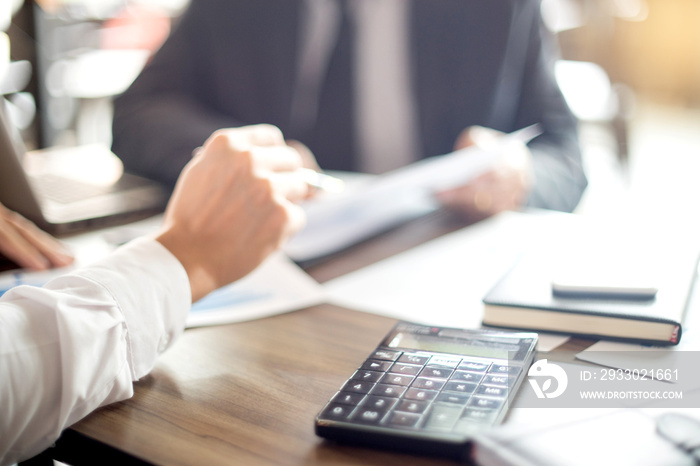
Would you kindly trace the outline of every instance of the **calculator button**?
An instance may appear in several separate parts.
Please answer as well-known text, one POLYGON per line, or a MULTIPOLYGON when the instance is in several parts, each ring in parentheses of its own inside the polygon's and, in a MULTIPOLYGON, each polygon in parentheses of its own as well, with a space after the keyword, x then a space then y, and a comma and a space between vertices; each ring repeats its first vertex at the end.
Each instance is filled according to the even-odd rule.
POLYGON ((350 419, 354 422, 365 424, 375 425, 379 423, 382 419, 386 413, 386 410, 380 410, 359 408, 355 412, 350 419))
POLYGON ((421 372, 420 375, 424 377, 441 378, 445 379, 449 378, 450 374, 452 373, 452 369, 426 366, 421 372))
POLYGON ((458 367, 459 370, 466 370, 476 372, 486 372, 490 365, 490 363, 486 363, 474 361, 472 361, 465 359, 461 363, 458 367))
POLYGON ((355 408, 352 406, 338 404, 334 403, 330 403, 318 417, 322 419, 339 420, 346 420, 355 408))
POLYGON ((382 372, 366 370, 358 370, 351 378, 351 380, 354 380, 370 382, 376 382, 385 374, 382 372))
POLYGON ((461 361, 461 358, 452 358, 438 355, 434 355, 430 360, 429 365, 432 366, 439 366, 443 367, 454 368, 458 366, 461 361))
POLYGON ((360 406, 364 409, 382 410, 386 411, 392 407, 393 407, 397 400, 395 398, 387 397, 375 396, 371 395, 366 397, 360 406))
POLYGON ((430 401, 436 397, 439 391, 431 390, 426 390, 414 388, 409 388, 404 396, 405 399, 409 400, 430 401))
POLYGON ((415 377, 397 374, 387 373, 382 377, 381 382, 384 384, 406 386, 410 385, 414 378, 415 377))
POLYGON ((411 413, 420 414, 424 412, 428 406, 428 402, 423 401, 419 401, 409 400, 403 399, 395 409, 397 411, 407 412, 411 413))
POLYGON ((414 376, 418 374, 422 368, 422 366, 411 364, 406 364, 397 362, 391 367, 390 372, 395 373, 414 376))
POLYGON ((516 379, 516 377, 504 375, 487 374, 484 378, 482 382, 484 384, 496 386, 507 387, 513 385, 516 379))
POLYGON ((480 382, 484 375, 483 373, 457 370, 452 376, 451 379, 452 380, 464 382, 471 382, 476 383, 480 382))
MULTIPOLYGON (((463 434, 472 435, 479 433, 483 431, 485 427, 485 423, 474 420, 472 420, 465 418, 461 418, 463 419, 458 420, 456 424, 453 428, 453 431, 463 434)), ((486 425, 491 424, 487 422, 486 425)))
POLYGON ((398 360, 398 362, 422 365, 425 365, 430 358, 430 356, 413 354, 408 353, 404 353, 398 360))
POLYGON ((332 399, 331 402, 348 405, 352 405, 354 406, 358 404, 364 398, 365 394, 345 392, 341 391, 336 394, 332 399))
POLYGON ((387 422, 388 426, 399 427, 412 428, 417 424, 421 417, 420 415, 416 414, 394 411, 390 416, 387 422))
POLYGON ((369 392, 375 384, 373 383, 354 380, 350 380, 342 387, 341 391, 351 392, 365 394, 369 392))
POLYGON ((474 393, 477 395, 483 395, 491 397, 495 397, 504 398, 508 395, 508 388, 479 385, 474 393))
POLYGON ((463 410, 464 409, 460 406, 437 404, 433 404, 432 408, 428 414, 425 422, 423 428, 427 430, 436 430, 449 431, 455 425, 463 410))
POLYGON ((495 410, 499 409, 503 404, 503 399, 498 399, 481 397, 477 396, 472 396, 469 401, 468 405, 472 407, 489 410, 495 410))
POLYGON ((444 391, 464 393, 465 394, 469 394, 474 392, 477 386, 477 383, 454 381, 450 381, 444 386, 444 391))
POLYGON ((504 374, 517 377, 520 371, 520 366, 513 366, 494 364, 489 368, 488 372, 491 373, 504 374))
POLYGON ((478 422, 484 424, 493 423, 498 412, 499 411, 489 410, 476 409, 469 407, 462 413, 461 419, 466 420, 478 422))
POLYGON ((401 396, 407 388, 397 385, 377 384, 372 391, 372 395, 380 396, 384 396, 397 398, 401 396))
POLYGON ((446 382, 444 380, 432 379, 421 377, 415 379, 415 381, 412 387, 415 388, 435 390, 440 390, 446 382))
POLYGON ((451 393, 445 392, 441 392, 437 397, 435 401, 445 403, 454 404, 462 406, 466 405, 472 395, 466 394, 451 393))
POLYGON ((362 364, 361 369, 370 370, 380 371, 385 372, 388 370, 392 363, 389 361, 384 361, 368 359, 362 364))
POLYGON ((371 357, 373 359, 386 360, 391 361, 395 361, 401 354, 401 352, 386 350, 376 350, 371 357))

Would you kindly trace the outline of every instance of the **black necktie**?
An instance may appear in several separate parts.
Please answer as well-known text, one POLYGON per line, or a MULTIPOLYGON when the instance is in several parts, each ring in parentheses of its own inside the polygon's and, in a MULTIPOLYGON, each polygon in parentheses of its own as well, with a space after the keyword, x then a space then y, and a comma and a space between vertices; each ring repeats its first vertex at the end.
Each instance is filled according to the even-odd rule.
POLYGON ((310 149, 314 152, 321 167, 325 169, 350 170, 356 170, 356 164, 354 160, 355 128, 353 117, 354 96, 352 67, 353 63, 353 38, 354 28, 352 19, 349 9, 350 0, 338 0, 341 17, 335 47, 331 55, 325 77, 320 83, 321 87, 317 119, 309 145, 310 149))

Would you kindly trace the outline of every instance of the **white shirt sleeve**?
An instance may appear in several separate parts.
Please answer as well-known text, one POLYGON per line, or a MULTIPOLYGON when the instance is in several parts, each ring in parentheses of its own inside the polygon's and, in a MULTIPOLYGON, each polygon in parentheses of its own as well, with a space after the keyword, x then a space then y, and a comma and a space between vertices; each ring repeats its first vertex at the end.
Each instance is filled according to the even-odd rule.
POLYGON ((21 286, 8 291, 0 300, 0 466, 34 456, 53 443, 64 429, 101 406, 131 397, 133 393, 132 383, 147 374, 152 368, 158 355, 166 349, 183 330, 191 302, 189 282, 184 268, 170 252, 154 239, 139 239, 128 244, 101 261, 53 280, 42 288, 21 286))

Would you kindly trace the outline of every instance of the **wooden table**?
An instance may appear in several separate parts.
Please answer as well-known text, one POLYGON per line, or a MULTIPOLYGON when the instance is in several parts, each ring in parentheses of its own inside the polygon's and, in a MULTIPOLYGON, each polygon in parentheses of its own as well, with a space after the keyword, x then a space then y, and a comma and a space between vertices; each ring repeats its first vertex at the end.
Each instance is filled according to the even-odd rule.
MULTIPOLYGON (((189 329, 172 348, 161 357, 152 373, 135 384, 134 398, 100 409, 74 426, 63 442, 67 450, 90 453, 89 445, 107 446, 128 454, 124 461, 136 458, 158 464, 229 464, 262 465, 352 464, 383 465, 392 464, 431 465, 454 464, 447 460, 339 445, 321 439, 314 434, 314 419, 317 413, 397 321, 393 319, 328 305, 320 305, 308 309, 259 320, 222 326, 189 329)), ((400 227, 306 270, 321 283, 466 225, 464 220, 442 211, 400 227)), ((119 454, 108 448, 98 448, 99 455, 110 456, 119 454)), ((570 343, 585 347, 587 342, 570 343)))

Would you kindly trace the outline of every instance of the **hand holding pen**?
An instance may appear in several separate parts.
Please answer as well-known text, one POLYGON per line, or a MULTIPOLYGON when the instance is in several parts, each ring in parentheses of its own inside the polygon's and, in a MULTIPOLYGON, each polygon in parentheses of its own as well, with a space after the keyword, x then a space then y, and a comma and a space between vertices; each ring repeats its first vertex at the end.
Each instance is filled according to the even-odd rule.
MULTIPOLYGON (((310 149, 304 144, 299 141, 293 140, 285 140, 286 144, 297 151, 302 160, 303 169, 299 170, 299 174, 310 187, 333 193, 337 193, 344 190, 344 182, 341 180, 323 173, 318 165, 314 156, 310 149)), ((315 193, 314 189, 309 190, 309 197, 315 193)))
MULTIPOLYGON (((317 163, 313 154, 305 144, 295 140, 285 140, 283 144, 281 140, 264 139, 268 137, 266 132, 258 131, 259 135, 255 143, 260 146, 265 147, 272 147, 273 151, 287 150, 287 149, 295 151, 301 160, 302 167, 294 170, 294 176, 299 176, 303 182, 307 184, 310 189, 307 192, 306 197, 313 197, 315 190, 320 190, 331 193, 337 193, 342 192, 345 188, 344 181, 338 178, 323 173, 317 163)), ((258 125, 262 127, 274 129, 273 133, 281 137, 279 130, 269 125, 258 125)), ((202 147, 198 147, 193 152, 193 158, 202 151, 202 147)), ((246 127, 249 129, 254 127, 246 127)))
POLYGON ((521 138, 516 132, 509 135, 492 129, 473 125, 461 132, 455 144, 455 150, 475 146, 491 150, 497 150, 499 159, 497 164, 490 170, 463 186, 441 192, 436 195, 439 202, 446 207, 458 211, 475 220, 479 220, 506 210, 515 210, 523 206, 533 183, 532 156, 525 143, 540 131, 535 127, 524 128, 521 138))

